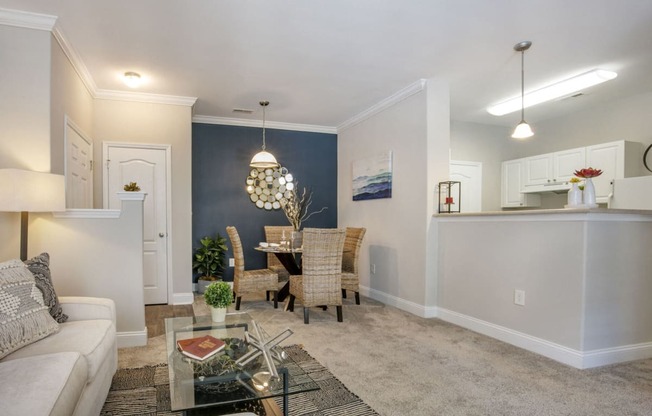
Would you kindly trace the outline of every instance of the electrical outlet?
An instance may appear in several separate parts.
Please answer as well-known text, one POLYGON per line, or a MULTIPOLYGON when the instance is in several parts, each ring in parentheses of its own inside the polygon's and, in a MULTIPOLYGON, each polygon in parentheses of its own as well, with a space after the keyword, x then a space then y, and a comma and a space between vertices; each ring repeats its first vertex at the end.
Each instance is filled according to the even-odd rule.
POLYGON ((229 267, 234 267, 235 265, 235 263, 234 258, 229 258, 229 267))
POLYGON ((516 289, 514 291, 514 302, 516 305, 523 306, 525 305, 525 291, 516 289))
POLYGON ((371 274, 375 274, 376 272, 376 268, 375 264, 371 264, 370 266, 370 270, 371 274))

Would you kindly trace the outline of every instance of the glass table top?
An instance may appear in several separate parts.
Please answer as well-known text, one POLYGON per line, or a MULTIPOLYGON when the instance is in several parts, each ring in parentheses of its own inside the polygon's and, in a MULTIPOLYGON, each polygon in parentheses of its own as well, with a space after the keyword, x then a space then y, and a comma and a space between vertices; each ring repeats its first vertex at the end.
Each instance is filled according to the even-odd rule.
POLYGON ((283 356, 282 361, 275 361, 279 379, 269 379, 269 370, 262 354, 243 366, 235 362, 239 358, 256 349, 246 341, 245 333, 253 331, 252 318, 246 313, 228 313, 224 323, 213 323, 210 316, 169 318, 165 320, 168 366, 169 371, 171 408, 172 411, 195 409, 280 396, 319 389, 318 385, 309 377, 293 359, 284 352, 281 346, 273 347, 272 352, 277 356, 283 356), (226 342, 225 349, 202 362, 185 356, 177 348, 177 341, 205 335, 211 335, 226 342))

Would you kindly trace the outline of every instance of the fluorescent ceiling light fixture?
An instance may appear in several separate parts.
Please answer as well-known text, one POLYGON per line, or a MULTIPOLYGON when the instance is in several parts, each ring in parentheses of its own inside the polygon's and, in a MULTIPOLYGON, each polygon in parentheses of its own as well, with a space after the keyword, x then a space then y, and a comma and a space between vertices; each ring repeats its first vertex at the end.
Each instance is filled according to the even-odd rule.
MULTIPOLYGON (((563 97, 584 89, 613 79, 617 77, 617 73, 605 70, 596 69, 585 73, 559 82, 532 92, 526 93, 523 104, 525 108, 561 97, 563 97)), ((487 110, 491 115, 500 116, 521 110, 521 97, 519 96, 514 98, 492 106, 488 107, 487 110)))
POLYGON ((138 73, 129 71, 131 72, 125 72, 123 78, 124 83, 129 87, 132 88, 136 88, 140 85, 141 81, 141 77, 138 73))

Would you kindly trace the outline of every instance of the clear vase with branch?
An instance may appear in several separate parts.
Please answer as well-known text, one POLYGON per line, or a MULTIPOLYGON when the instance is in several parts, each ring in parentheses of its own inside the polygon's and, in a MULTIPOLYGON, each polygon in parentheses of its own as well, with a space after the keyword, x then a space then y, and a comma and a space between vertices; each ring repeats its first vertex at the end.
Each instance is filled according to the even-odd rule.
MULTIPOLYGON (((309 211, 313 201, 312 198, 312 191, 304 188, 300 196, 297 192, 297 183, 295 183, 295 189, 291 191, 286 203, 282 207, 285 214, 300 239, 301 224, 312 216, 320 213, 327 209, 327 207, 323 207, 317 211, 309 211)), ((298 241, 293 241, 293 245, 301 246, 298 241)))

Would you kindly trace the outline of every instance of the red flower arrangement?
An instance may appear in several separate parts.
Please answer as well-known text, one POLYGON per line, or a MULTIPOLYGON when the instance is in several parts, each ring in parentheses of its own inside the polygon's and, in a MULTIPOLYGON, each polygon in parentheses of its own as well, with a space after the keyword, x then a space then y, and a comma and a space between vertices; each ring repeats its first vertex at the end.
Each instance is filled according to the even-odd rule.
POLYGON ((576 170, 574 173, 575 176, 582 178, 591 178, 599 176, 603 173, 602 170, 589 167, 590 168, 585 168, 580 170, 576 170))

